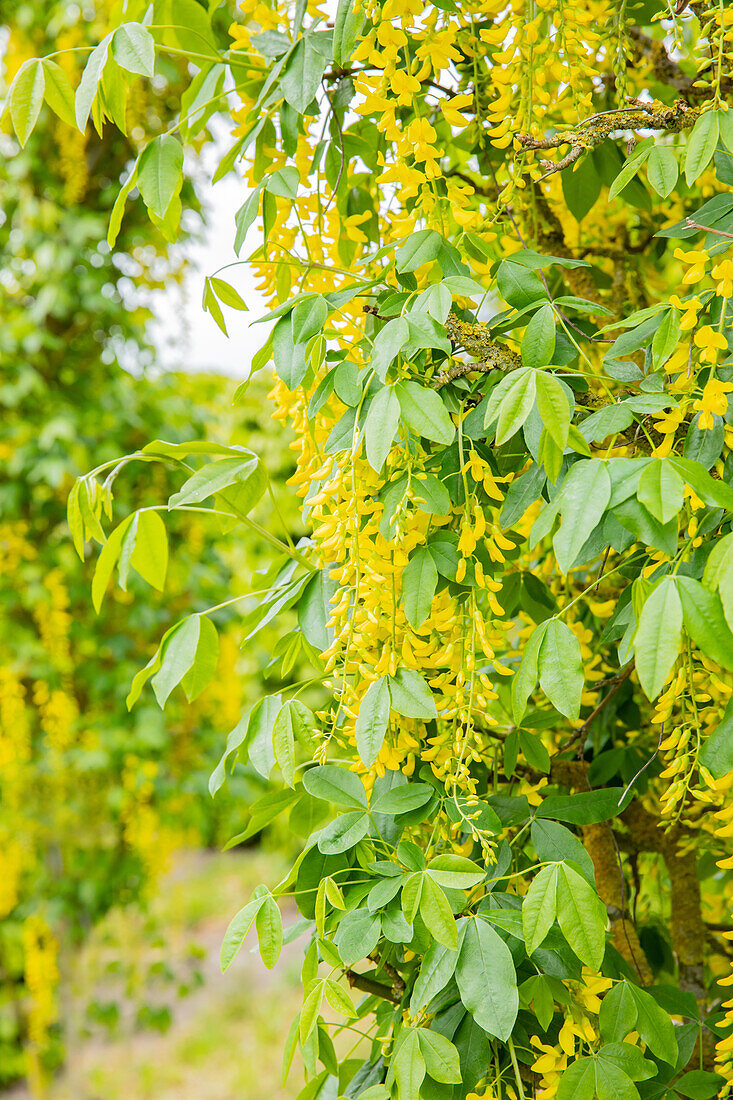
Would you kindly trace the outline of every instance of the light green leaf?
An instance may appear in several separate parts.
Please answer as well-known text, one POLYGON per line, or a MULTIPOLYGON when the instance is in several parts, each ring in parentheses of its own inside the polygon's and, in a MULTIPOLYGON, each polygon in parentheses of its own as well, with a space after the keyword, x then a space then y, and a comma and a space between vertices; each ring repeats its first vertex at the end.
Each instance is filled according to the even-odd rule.
POLYGON ((112 42, 112 54, 119 65, 126 71, 146 76, 152 79, 154 75, 155 57, 155 44, 152 36, 145 26, 138 22, 123 23, 115 30, 112 42))
POLYGON ((581 696, 584 682, 584 675, 579 641, 577 637, 567 625, 558 619, 552 619, 548 623, 541 645, 539 655, 539 673, 540 685, 550 701, 562 714, 574 721, 579 717, 581 696))
POLYGON ((165 525, 157 511, 139 511, 137 515, 134 544, 130 559, 131 566, 153 587, 162 591, 164 587, 168 560, 168 540, 165 525))
POLYGON ((542 869, 533 879, 522 904, 522 922, 527 952, 529 956, 542 944, 555 920, 557 908, 557 883, 558 875, 557 864, 542 869))
POLYGON ((678 162, 672 149, 665 146, 655 146, 649 157, 647 167, 649 185, 660 195, 665 198, 669 196, 676 185, 679 173, 678 162))
POLYGON ((536 393, 536 372, 532 369, 516 371, 516 382, 508 391, 502 401, 498 411, 496 430, 496 444, 501 445, 514 435, 522 427, 534 406, 536 393))
POLYGON ((275 757, 283 775, 284 780, 288 786, 293 787, 295 779, 294 764, 294 750, 295 734, 293 708, 297 700, 288 700, 281 708, 275 720, 273 728, 273 746, 275 757))
POLYGON ((480 1027, 492 1035, 505 1042, 511 1034, 517 1015, 519 1003, 516 973, 511 954, 506 944, 492 927, 480 918, 472 917, 466 923, 456 968, 456 979, 462 1003, 480 1027))
POLYGON ((683 617, 682 607, 675 578, 668 576, 663 579, 645 602, 641 614, 635 640, 635 664, 641 686, 648 698, 653 701, 661 690, 677 658, 679 651, 683 617))
POLYGON ((608 198, 612 199, 622 191, 636 174, 650 155, 653 147, 654 138, 641 142, 633 154, 627 159, 618 175, 610 186, 608 198))
POLYGON ((123 542, 133 520, 134 516, 129 516, 115 528, 102 548, 98 557, 92 583, 92 600, 95 611, 99 613, 106 589, 119 556, 123 542))
POLYGON ((327 300, 320 294, 303 298, 296 303, 292 312, 292 337, 295 344, 305 342, 322 330, 328 316, 329 308, 327 300))
POLYGON ((437 715, 435 701, 431 690, 419 672, 405 668, 399 668, 395 675, 388 678, 392 707, 402 716, 425 720, 435 719, 437 715))
POLYGON ((512 712, 515 724, 519 725, 526 710, 528 699, 536 687, 538 676, 538 662, 540 647, 549 624, 549 620, 537 625, 525 644, 520 666, 512 680, 511 692, 512 700, 512 712))
POLYGON ((713 156, 718 141, 719 133, 718 113, 713 109, 700 115, 688 137, 685 161, 685 176, 688 186, 692 185, 706 168, 713 156))
POLYGON ((447 899, 445 894, 441 888, 429 875, 424 874, 420 902, 420 914, 428 930, 437 941, 449 949, 455 951, 458 947, 458 930, 447 899))
POLYGON ((113 33, 109 33, 92 51, 89 57, 75 94, 75 111, 76 125, 81 132, 85 131, 87 122, 108 55, 113 33))
POLYGON ((316 47, 311 36, 307 35, 298 40, 288 58, 279 85, 286 102, 299 114, 304 114, 316 95, 326 66, 326 58, 316 47))
POLYGON ((161 667, 151 681, 159 706, 163 708, 171 692, 181 681, 193 664, 196 654, 200 630, 201 617, 196 614, 190 616, 177 625, 165 641, 161 645, 161 667))
POLYGON ((230 486, 246 483, 253 475, 259 464, 259 459, 250 452, 246 452, 240 457, 220 459, 209 462, 191 476, 184 484, 180 490, 169 498, 168 508, 173 509, 194 504, 199 504, 211 496, 230 486))
POLYGON ((353 771, 331 764, 308 769, 303 776, 303 785, 306 791, 314 797, 333 804, 359 810, 367 810, 367 797, 362 781, 353 771))
POLYGON ((68 77, 58 64, 48 58, 44 58, 42 63, 45 76, 44 96, 45 100, 57 116, 68 125, 76 127, 74 101, 74 92, 68 77))
POLYGON ((264 890, 260 897, 255 897, 236 914, 230 923, 225 933, 220 952, 220 964, 222 972, 226 971, 241 947, 248 932, 269 895, 264 890))
POLYGON ((367 458, 371 467, 378 473, 382 470, 385 461, 390 452, 399 423, 400 415, 400 406, 394 387, 387 386, 378 391, 371 403, 365 422, 365 439, 367 458))
POLYGON ((590 535, 600 523, 610 498, 611 484, 605 463, 599 459, 577 461, 563 481, 560 498, 560 509, 563 522, 552 540, 558 564, 563 573, 567 573, 573 566, 582 548, 590 535))
POLYGON ((569 405, 566 393, 562 385, 554 375, 539 371, 536 375, 536 398, 538 411, 547 431, 559 449, 563 451, 567 444, 572 412, 569 405))
POLYGON ((665 458, 652 458, 642 471, 637 492, 637 498, 655 518, 665 525, 682 509, 684 481, 673 465, 665 458))
POLYGON ((184 692, 189 702, 197 698, 208 685, 212 679, 217 669, 219 657, 219 641, 217 629, 212 621, 207 616, 203 615, 199 618, 200 628, 198 642, 193 664, 181 681, 184 692))
POLYGON ((461 1078, 459 1052, 451 1041, 446 1037, 438 1032, 420 1028, 417 1033, 421 1050, 429 1076, 435 1081, 448 1084, 461 1082, 461 1078))
POLYGON ((437 569, 433 558, 428 548, 422 545, 414 551, 402 574, 402 585, 405 613, 408 621, 414 629, 418 629, 430 613, 438 579, 437 569))
POLYGON ((36 124, 43 102, 45 83, 44 65, 41 61, 34 58, 24 62, 16 75, 9 92, 10 114, 16 135, 21 146, 25 145, 36 124))
POLYGON ((455 427, 445 406, 439 395, 435 390, 423 386, 415 382, 399 382, 395 388, 404 420, 416 433, 432 441, 448 446, 452 443, 455 436, 455 427))
POLYGON ((272 970, 280 956, 283 940, 283 930, 281 914, 277 903, 272 895, 268 895, 256 915, 256 927, 258 938, 259 950, 262 961, 267 968, 272 970))
POLYGON ((452 951, 433 940, 422 960, 418 976, 412 991, 410 1002, 410 1011, 414 1016, 419 1009, 423 1008, 445 987, 455 971, 458 955, 458 951, 452 951))
POLYGON ((396 251, 396 267, 398 272, 412 272, 424 264, 437 258, 443 240, 435 230, 425 229, 412 234, 396 251))
POLYGON ((592 886, 566 863, 557 864, 558 873, 557 886, 557 919, 565 938, 579 959, 596 970, 600 968, 605 952, 605 932, 607 917, 605 906, 592 886))
POLYGON ((388 677, 383 677, 370 685, 360 705, 355 728, 357 747, 360 758, 366 767, 371 767, 376 759, 381 749, 388 725, 390 704, 390 691, 388 677))
POLYGON ((542 305, 529 321, 522 340, 521 349, 522 360, 525 366, 536 368, 544 367, 551 364, 556 342, 556 325, 553 307, 548 301, 542 305))
POLYGON ((387 371, 390 365, 401 350, 409 341, 409 327, 407 321, 401 317, 396 317, 389 321, 375 336, 373 342, 370 364, 381 381, 385 381, 387 371))
POLYGON ((183 150, 179 141, 171 135, 162 134, 147 145, 140 157, 138 180, 138 186, 142 197, 148 209, 162 219, 181 185, 183 164, 183 150))
POLYGON ((678 575, 676 582, 683 609, 683 619, 685 627, 695 643, 707 656, 730 671, 733 671, 733 635, 726 621, 720 599, 716 594, 712 593, 697 581, 689 577, 678 575))

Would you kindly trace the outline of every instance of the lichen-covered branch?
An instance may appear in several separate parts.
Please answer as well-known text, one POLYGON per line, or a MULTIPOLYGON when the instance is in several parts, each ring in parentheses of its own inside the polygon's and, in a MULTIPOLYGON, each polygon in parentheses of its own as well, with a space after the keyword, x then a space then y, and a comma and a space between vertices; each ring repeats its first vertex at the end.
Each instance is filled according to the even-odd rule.
POLYGON ((692 127, 701 112, 681 99, 669 106, 656 102, 647 103, 638 99, 629 99, 630 107, 593 116, 572 129, 542 138, 520 133, 515 136, 524 150, 544 150, 557 149, 566 145, 570 147, 569 151, 560 161, 538 158, 539 167, 548 175, 561 171, 577 160, 584 151, 598 146, 612 134, 618 131, 644 129, 658 130, 673 133, 692 127))
POLYGON ((487 373, 492 370, 510 371, 522 366, 521 356, 509 348, 493 339, 489 325, 484 322, 469 322, 459 319, 454 313, 450 313, 446 321, 446 332, 452 344, 477 357, 478 362, 468 362, 456 361, 435 376, 432 382, 433 388, 439 388, 453 380, 473 372, 487 373))

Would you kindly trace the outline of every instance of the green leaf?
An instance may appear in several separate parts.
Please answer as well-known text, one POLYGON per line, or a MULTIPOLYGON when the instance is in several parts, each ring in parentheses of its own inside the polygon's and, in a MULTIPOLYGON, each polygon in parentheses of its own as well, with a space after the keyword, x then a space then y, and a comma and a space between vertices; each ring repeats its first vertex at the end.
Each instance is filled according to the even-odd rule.
POLYGON ((684 479, 705 503, 714 507, 719 507, 729 511, 733 511, 733 490, 724 482, 713 477, 699 461, 674 456, 670 456, 667 461, 684 479))
POLYGON ((678 162, 672 149, 665 146, 655 146, 649 157, 647 167, 649 185, 659 194, 665 198, 669 196, 676 185, 679 173, 678 162))
POLYGON ((179 141, 171 135, 162 134, 147 145, 140 157, 137 186, 146 205, 158 218, 163 218, 181 184, 183 164, 183 150, 179 141))
POLYGON ((683 609, 683 619, 685 627, 695 643, 707 656, 730 671, 733 671, 733 635, 725 619, 720 599, 716 594, 710 592, 699 582, 689 577, 677 576, 676 582, 683 609))
POLYGON ((145 26, 138 22, 131 22, 120 25, 114 33, 112 41, 112 54, 119 65, 128 72, 144 75, 152 79, 154 75, 155 59, 155 43, 152 36, 145 26))
POLYGON ((713 110, 700 115, 688 137, 685 161, 685 176, 687 185, 691 186, 703 172, 712 158, 718 142, 719 132, 718 113, 713 110))
POLYGON ((108 56, 109 48, 112 38, 111 32, 93 49, 88 58, 85 68, 75 94, 75 115, 77 127, 81 132, 85 131, 90 111, 97 92, 97 88, 108 56))
POLYGON ((625 162, 621 170, 614 180, 609 189, 608 199, 612 199, 622 191, 637 173, 652 152, 654 138, 646 140, 640 144, 632 155, 625 162), (651 141, 652 145, 647 144, 651 141))
POLYGON ((674 1089, 681 1096, 691 1098, 691 1100, 707 1100, 722 1094, 722 1088, 725 1084, 725 1080, 720 1074, 701 1070, 693 1070, 684 1074, 674 1082, 674 1089))
POLYGON ((290 391, 294 390, 302 382, 308 368, 305 356, 306 343, 294 343, 292 337, 292 313, 279 319, 273 330, 272 337, 273 359, 278 376, 290 391))
MULTIPOLYGON (((536 372, 531 369, 514 372, 516 379, 514 385, 509 389, 504 397, 498 410, 496 429, 496 444, 501 445, 514 435, 522 427, 534 406, 536 393, 536 372)), ((487 422, 489 415, 489 411, 487 407, 487 422)))
POLYGON ((449 949, 455 951, 458 947, 458 930, 449 904, 445 894, 441 888, 427 873, 423 878, 422 889, 420 899, 420 914, 428 930, 435 939, 449 949))
POLYGON ((407 321, 401 317, 396 317, 389 321, 375 336, 373 342, 370 364, 380 380, 384 383, 388 368, 404 346, 408 343, 410 334, 407 321))
POLYGON ((636 1005, 637 1017, 635 1028, 654 1055, 673 1067, 677 1063, 678 1050, 675 1027, 669 1015, 648 992, 628 983, 627 987, 636 1005))
POLYGON ((364 15, 360 5, 355 5, 353 0, 339 0, 334 22, 333 45, 333 60, 336 67, 343 67, 350 58, 355 46, 358 35, 364 20, 364 15))
POLYGON ((413 552, 402 576, 402 586, 405 614, 409 623, 414 629, 418 629, 429 615, 438 580, 438 572, 432 555, 426 546, 420 546, 413 552))
POLYGON ((345 768, 328 764, 308 769, 303 776, 303 785, 306 791, 314 797, 339 806, 343 806, 357 810, 367 810, 367 798, 363 783, 357 775, 345 768))
POLYGON ((668 576, 662 580, 643 606, 635 639, 635 663, 641 686, 648 698, 653 701, 659 694, 677 658, 679 651, 683 618, 682 606, 675 578, 668 576))
POLYGON ((44 96, 45 100, 53 111, 63 122, 72 127, 76 126, 74 102, 74 92, 68 76, 60 66, 48 58, 44 58, 42 63, 45 77, 44 96))
POLYGON ((424 264, 436 259, 443 240, 435 230, 425 229, 412 234, 403 245, 398 248, 396 254, 396 267, 398 272, 412 272, 424 264))
POLYGON ((580 825, 598 823, 612 818, 618 813, 623 789, 614 787, 568 795, 553 795, 544 799, 536 811, 536 817, 560 820, 567 823, 580 825))
POLYGON ((336 980, 326 979, 325 986, 326 999, 334 1010, 342 1015, 352 1019, 356 1017, 357 1014, 352 1002, 336 980))
POLYGON ((480 1027, 505 1043, 511 1034, 517 1015, 519 1003, 516 973, 511 954, 505 942, 491 926, 479 918, 473 917, 468 919, 459 952, 455 975, 462 1003, 480 1027))
POLYGON ((260 897, 255 897, 236 914, 230 923, 224 935, 220 953, 220 964, 222 972, 226 971, 241 947, 260 910, 269 896, 267 892, 263 892, 260 897))
POLYGON ((549 820, 534 819, 531 826, 531 839, 539 860, 543 862, 557 862, 569 860, 577 863, 590 883, 595 883, 594 864, 581 841, 569 830, 559 823, 549 820))
POLYGON ((365 439, 367 458, 370 465, 376 473, 380 473, 385 461, 391 450, 400 419, 400 406, 394 386, 387 386, 378 391, 371 403, 365 422, 365 439))
POLYGON ((312 36, 306 35, 298 40, 289 56, 279 83, 280 89, 287 103, 299 114, 303 115, 314 99, 326 67, 326 57, 316 48, 312 36))
POLYGON ((522 923, 526 945, 527 954, 531 955, 544 941, 555 919, 557 908, 558 865, 554 864, 541 870, 533 879, 522 904, 522 923))
POLYGON ((403 418, 412 430, 427 439, 448 446, 452 443, 455 436, 455 427, 445 406, 439 395, 435 390, 423 386, 415 382, 399 382, 395 387, 403 418))
POLYGON ((45 74, 42 61, 34 58, 24 62, 13 80, 9 93, 10 114, 14 130, 21 146, 25 145, 36 124, 44 98, 45 74))
POLYGON ((625 981, 621 981, 608 991, 602 1000, 599 1015, 599 1025, 604 1041, 617 1042, 623 1040, 635 1026, 638 1013, 636 1003, 630 991, 630 985, 625 981))
POLYGON ((421 1053, 425 1061, 427 1072, 432 1079, 441 1083, 461 1083, 461 1079, 459 1052, 451 1041, 440 1033, 422 1028, 417 1031, 421 1053))
POLYGON ((434 792, 430 785, 412 782, 403 786, 394 787, 380 795, 370 808, 370 813, 401 814, 424 805, 432 798, 434 792))
POLYGON ((123 542, 133 520, 134 516, 129 516, 115 528, 102 548, 98 557, 92 583, 92 600, 95 611, 99 613, 106 589, 119 556, 123 542))
POLYGON ((577 461, 564 480, 560 495, 560 509, 563 522, 552 540, 558 564, 563 573, 567 573, 573 566, 582 548, 591 534, 600 523, 610 499, 611 483, 605 463, 599 459, 577 461))
POLYGON ((219 639, 217 630, 214 624, 205 614, 199 617, 199 636, 193 663, 181 682, 184 692, 189 703, 196 699, 209 684, 216 672, 219 658, 219 639))
POLYGON ((388 678, 392 706, 402 717, 410 717, 427 721, 437 717, 435 701, 431 690, 420 673, 406 668, 399 668, 395 675, 388 678))
POLYGON ((556 1100, 592 1100, 596 1095, 596 1068, 594 1059, 584 1057, 576 1060, 570 1064, 563 1074, 557 1087, 556 1100))
POLYGON ((664 458, 652 458, 643 470, 640 477, 637 495, 638 499, 656 519, 665 525, 682 510, 684 482, 674 465, 664 458))
POLYGON ((556 325, 553 307, 548 301, 542 305, 529 321, 522 340, 521 349, 522 360, 525 366, 536 368, 544 367, 551 364, 556 342, 556 325))
POLYGON ((153 587, 162 591, 165 585, 168 559, 168 540, 165 525, 157 511, 145 511, 137 512, 135 531, 134 546, 130 558, 130 565, 153 587))
POLYGON ((370 685, 360 705, 355 728, 357 748, 362 763, 369 768, 373 765, 382 747, 389 721, 390 699, 390 689, 388 677, 383 677, 370 685))
POLYGON ((574 721, 579 717, 581 696, 584 682, 584 675, 579 641, 577 637, 567 625, 558 619, 550 619, 541 643, 539 655, 539 673, 540 685, 550 701, 562 714, 574 721))
POLYGON ((607 917, 605 906, 592 886, 566 863, 557 864, 558 873, 557 886, 557 919, 566 940, 580 960, 595 969, 600 968, 605 952, 605 932, 607 917))
POLYGON ((536 627, 525 645, 520 666, 513 679, 511 691, 512 699, 512 712, 515 724, 519 725, 525 713, 528 699, 536 687, 538 676, 538 661, 540 648, 549 624, 549 619, 536 627))
POLYGON ((572 414, 565 391, 562 385, 554 375, 539 371, 536 376, 536 394, 537 408, 543 423, 552 439, 562 452, 566 447, 572 414))
POLYGON ((715 779, 719 779, 733 771, 733 698, 729 700, 722 718, 713 732, 708 736, 703 745, 698 758, 699 763, 708 769, 715 779))
POLYGON ((420 1049, 420 1045, 417 1029, 405 1028, 400 1034, 386 1080, 387 1088, 391 1087, 392 1081, 396 1081, 399 1100, 420 1100, 421 1086, 425 1076, 426 1068, 425 1061, 420 1049))
POLYGON ((296 303, 292 312, 292 337, 294 344, 305 342, 322 330, 329 313, 329 306, 327 300, 320 294, 303 298, 296 303))
POLYGON ((412 991, 410 1002, 410 1011, 414 1015, 422 1008, 426 1007, 435 996, 447 985, 454 973, 458 957, 458 952, 450 950, 436 941, 432 941, 421 962, 418 976, 412 991))
POLYGON ((230 486, 244 484, 254 475, 260 460, 250 452, 246 452, 240 457, 220 459, 209 462, 190 477, 184 484, 181 489, 170 497, 168 503, 168 510, 195 504, 200 504, 209 497, 218 493, 230 486))
POLYGON ((486 874, 474 861, 456 854, 445 854, 433 858, 428 865, 427 873, 430 878, 444 888, 457 889, 470 889, 485 880, 486 874))
POLYGON ((281 770, 284 780, 289 787, 293 787, 295 780, 295 768, 294 753, 295 731, 298 715, 294 712, 297 705, 297 700, 288 700, 281 708, 275 720, 273 728, 273 747, 276 760, 281 770))
POLYGON ((181 681, 192 666, 196 656, 200 631, 201 617, 196 614, 185 619, 175 627, 161 645, 161 667, 152 679, 152 684, 159 706, 163 708, 171 692, 181 681))
POLYGON ((281 914, 277 903, 272 895, 268 894, 256 916, 256 927, 260 954, 263 964, 272 971, 280 955, 283 941, 283 930, 281 914))
POLYGON ((368 814, 363 812, 348 812, 336 818, 320 831, 318 839, 318 849, 326 855, 337 855, 347 851, 353 847, 366 836, 370 826, 370 819, 368 814))

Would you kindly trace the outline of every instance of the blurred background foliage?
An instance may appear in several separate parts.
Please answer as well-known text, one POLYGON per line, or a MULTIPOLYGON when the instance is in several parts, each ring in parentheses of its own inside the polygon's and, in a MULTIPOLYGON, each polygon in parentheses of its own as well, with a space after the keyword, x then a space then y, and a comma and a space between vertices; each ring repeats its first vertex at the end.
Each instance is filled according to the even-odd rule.
MULTIPOLYGON (((206 790, 208 777, 247 701, 259 697, 276 635, 266 628, 242 651, 235 605, 216 614, 221 640, 219 674, 193 706, 181 703, 163 714, 152 701, 128 713, 124 701, 131 677, 169 626, 183 614, 219 603, 250 582, 265 556, 256 536, 219 538, 215 552, 201 520, 191 517, 178 527, 165 603, 117 590, 109 596, 103 615, 93 619, 89 602, 90 568, 75 557, 65 520, 65 499, 75 478, 93 466, 154 439, 243 442, 260 454, 276 483, 293 472, 286 439, 267 430, 264 382, 253 383, 242 403, 232 407, 232 379, 158 371, 147 330, 155 291, 181 278, 182 257, 150 223, 142 204, 131 203, 113 253, 101 244, 122 174, 141 143, 170 124, 177 106, 181 73, 170 59, 152 96, 139 81, 126 104, 127 138, 111 127, 82 135, 47 112, 22 152, 5 128, 0 131, 0 810, 0 1088, 25 1077, 37 1095, 64 1056, 64 1033, 59 1021, 58 982, 72 952, 112 907, 145 902, 175 848, 219 845, 243 827, 244 807, 263 781, 243 768, 211 801, 206 790)), ((110 4, 78 5, 57 0, 0 4, 3 74, 6 85, 25 58, 93 43, 110 4)), ((140 465, 125 473, 138 505, 158 501, 174 489, 158 466, 140 465)), ((201 229, 203 215, 192 183, 182 193, 184 237, 201 229)), ((74 83, 86 53, 60 55, 74 83)), ((153 1009, 136 1014, 140 1025, 160 1026, 167 1020, 153 1009)), ((184 993, 189 983, 172 973, 169 980, 184 993)), ((123 515, 126 502, 121 478, 116 488, 123 515)))

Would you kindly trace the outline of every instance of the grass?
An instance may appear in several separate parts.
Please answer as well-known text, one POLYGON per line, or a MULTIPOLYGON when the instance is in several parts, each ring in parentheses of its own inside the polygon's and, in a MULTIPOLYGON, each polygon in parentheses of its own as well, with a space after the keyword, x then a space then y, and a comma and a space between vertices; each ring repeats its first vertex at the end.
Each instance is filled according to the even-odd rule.
MULTIPOLYGON (((274 973, 266 971, 249 941, 225 975, 219 972, 218 951, 228 920, 248 899, 256 883, 277 881, 285 869, 280 857, 260 851, 234 851, 221 854, 184 852, 151 904, 148 916, 135 909, 113 911, 92 935, 63 979, 62 1012, 68 1035, 68 1059, 65 1069, 49 1086, 45 1100, 232 1100, 268 1100, 272 1097, 294 1098, 303 1082, 296 1068, 285 1086, 281 1084, 281 1054, 292 1019, 300 1007, 299 978, 302 950, 300 943, 287 947, 274 973), (139 1026, 140 1006, 172 1012, 172 1023, 164 1033, 139 1026), (109 1028, 89 1019, 89 1004, 116 1005, 109 1028), (176 995, 180 986, 192 990, 180 1000, 176 995)), ((295 912, 284 912, 285 925, 295 919, 295 912)), ((28 1094, 17 1090, 12 1094, 18 1100, 28 1094)))

